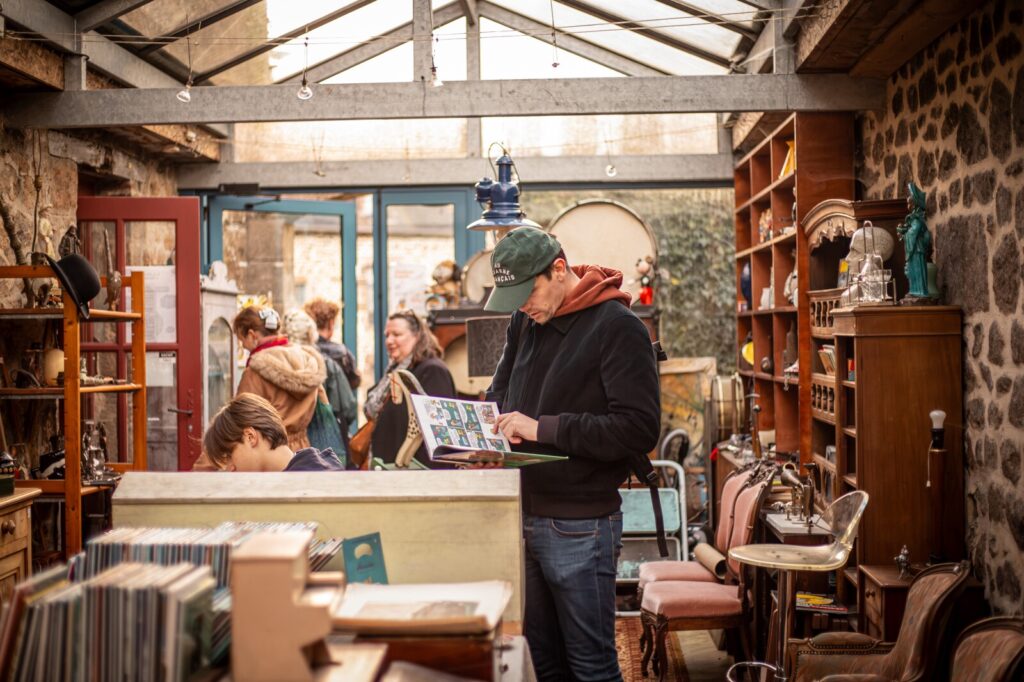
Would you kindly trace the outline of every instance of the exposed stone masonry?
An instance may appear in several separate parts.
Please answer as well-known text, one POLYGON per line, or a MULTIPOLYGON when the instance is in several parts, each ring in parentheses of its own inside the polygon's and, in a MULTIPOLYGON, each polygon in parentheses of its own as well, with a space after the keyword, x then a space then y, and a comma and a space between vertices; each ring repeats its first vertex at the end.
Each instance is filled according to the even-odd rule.
POLYGON ((906 197, 908 180, 915 180, 927 193, 928 221, 933 233, 940 285, 946 302, 964 307, 965 452, 968 536, 967 545, 976 574, 984 582, 989 599, 1000 613, 1023 614, 1022 587, 1024 583, 1024 490, 1021 459, 1024 448, 1024 290, 1021 249, 1024 242, 1024 146, 1024 0, 992 2, 963 20, 889 78, 885 112, 865 115, 859 121, 860 163, 858 173, 863 199, 906 197))

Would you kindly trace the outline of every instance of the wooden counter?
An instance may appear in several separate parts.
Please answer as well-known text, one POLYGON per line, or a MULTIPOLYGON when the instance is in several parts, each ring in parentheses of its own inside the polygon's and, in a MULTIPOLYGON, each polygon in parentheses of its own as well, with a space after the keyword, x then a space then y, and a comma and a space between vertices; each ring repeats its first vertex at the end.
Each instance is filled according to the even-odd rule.
POLYGON ((389 581, 393 583, 454 582, 500 579, 510 581, 514 593, 503 618, 507 621, 522 621, 523 567, 519 473, 513 470, 483 470, 479 471, 379 471, 367 472, 197 473, 127 472, 113 496, 113 527, 128 526, 212 527, 224 521, 316 521, 319 537, 352 537, 380 531, 389 581))

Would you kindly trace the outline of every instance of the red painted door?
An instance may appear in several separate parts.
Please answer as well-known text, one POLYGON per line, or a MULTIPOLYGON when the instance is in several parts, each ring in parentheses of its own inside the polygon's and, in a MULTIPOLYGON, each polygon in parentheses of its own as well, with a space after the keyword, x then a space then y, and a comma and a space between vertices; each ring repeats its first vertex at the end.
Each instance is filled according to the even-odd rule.
MULTIPOLYGON (((200 453, 203 381, 200 342, 200 205, 197 197, 150 198, 79 197, 78 216, 84 251, 102 277, 113 268, 122 273, 141 270, 145 273, 145 302, 147 410, 147 457, 150 470, 189 470, 200 453)), ((130 365, 130 331, 127 325, 86 324, 83 330, 82 352, 90 372, 125 377, 130 365)), ((110 451, 118 453, 117 460, 128 461, 131 439, 130 420, 126 418, 128 396, 120 395, 117 404, 89 404, 85 414, 104 420, 110 432, 115 409, 119 416, 110 451)), ((104 290, 92 305, 107 307, 104 290)), ((116 308, 129 309, 123 295, 116 308)))

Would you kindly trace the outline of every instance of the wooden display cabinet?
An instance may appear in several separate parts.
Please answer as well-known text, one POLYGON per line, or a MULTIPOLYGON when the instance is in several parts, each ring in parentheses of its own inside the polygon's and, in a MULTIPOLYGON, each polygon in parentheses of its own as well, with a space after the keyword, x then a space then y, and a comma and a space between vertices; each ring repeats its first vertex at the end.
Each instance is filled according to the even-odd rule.
POLYGON ((962 345, 962 316, 959 308, 948 306, 863 306, 833 311, 837 367, 834 409, 836 458, 831 493, 834 498, 857 489, 868 493, 870 497, 843 580, 838 581, 840 597, 857 592, 857 565, 890 563, 906 544, 912 560, 924 562, 933 554, 948 562, 964 557, 964 517, 962 451, 963 434, 962 345), (946 412, 944 476, 929 483, 928 446, 931 424, 928 412, 939 408, 946 412), (941 486, 941 510, 932 501, 935 486, 941 486), (933 512, 941 529, 935 533, 933 512), (848 371, 848 360, 853 360, 854 373, 848 371), (933 537, 940 538, 940 546, 933 546, 933 537))
POLYGON ((810 289, 809 251, 806 234, 799 228, 805 215, 822 200, 834 198, 854 198, 854 142, 852 113, 797 113, 790 116, 758 146, 740 160, 734 169, 738 366, 761 407, 759 427, 763 431, 775 430, 776 451, 798 453, 802 462, 811 461, 811 330, 807 293, 810 289), (792 327, 796 331, 799 375, 786 375, 783 354, 786 344, 786 335, 792 327), (746 365, 739 352, 750 333, 755 347, 753 367, 746 365), (787 278, 796 267, 797 296, 794 304, 783 295, 787 278), (741 272, 748 263, 751 271, 751 300, 747 303, 741 289, 741 272), (760 231, 758 222, 770 210, 771 234, 760 231), (784 172, 790 147, 794 148, 794 170, 784 172), (762 294, 766 289, 774 292, 769 305, 762 305, 762 294), (764 357, 770 359, 770 367, 761 367, 764 357))
MULTIPOLYGON (((64 505, 64 553, 67 558, 81 551, 83 544, 82 521, 82 497, 100 492, 104 488, 82 485, 81 466, 82 429, 82 396, 101 394, 130 394, 131 462, 112 462, 108 465, 116 471, 145 470, 147 466, 146 421, 144 294, 143 272, 137 271, 123 277, 124 295, 130 294, 131 311, 113 311, 92 308, 88 322, 79 320, 78 311, 69 295, 63 294, 63 308, 0 309, 0 322, 35 320, 61 320, 65 361, 63 386, 24 388, 0 386, 0 402, 12 400, 56 400, 61 401, 65 447, 65 478, 61 480, 16 480, 18 489, 40 489, 44 495, 62 497, 64 505), (81 338, 82 324, 127 323, 131 325, 132 341, 132 361, 129 377, 122 377, 126 383, 82 386, 80 378, 81 338)), ((44 278, 57 279, 50 266, 0 266, 0 279, 44 278)), ((101 285, 106 286, 106 278, 101 278, 101 285)))
POLYGON ((11 495, 0 498, 0 602, 6 609, 16 585, 29 577, 32 572, 31 511, 32 500, 42 492, 37 488, 21 488, 11 495))

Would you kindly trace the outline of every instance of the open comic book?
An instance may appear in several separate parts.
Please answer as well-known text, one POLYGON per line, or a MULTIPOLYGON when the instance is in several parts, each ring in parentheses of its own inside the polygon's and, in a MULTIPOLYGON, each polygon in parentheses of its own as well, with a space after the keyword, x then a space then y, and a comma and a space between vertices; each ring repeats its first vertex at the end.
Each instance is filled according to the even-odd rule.
POLYGON ((494 433, 493 428, 499 414, 496 403, 460 400, 412 394, 411 399, 417 419, 422 432, 425 446, 432 460, 460 464, 500 462, 504 467, 516 467, 548 461, 564 460, 564 456, 514 452, 503 432, 494 433))
POLYGON ((494 630, 507 606, 512 594, 511 586, 506 580, 461 583, 385 585, 350 583, 331 615, 335 629, 363 634, 482 634, 494 630))

